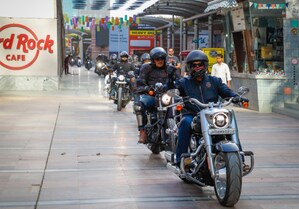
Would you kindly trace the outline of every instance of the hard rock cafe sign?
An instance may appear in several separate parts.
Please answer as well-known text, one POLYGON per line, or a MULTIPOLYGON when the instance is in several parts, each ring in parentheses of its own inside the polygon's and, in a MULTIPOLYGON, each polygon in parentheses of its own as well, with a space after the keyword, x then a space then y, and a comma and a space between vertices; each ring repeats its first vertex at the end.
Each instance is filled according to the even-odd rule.
POLYGON ((22 70, 27 68, 34 64, 40 55, 42 51, 47 53, 52 54, 54 50, 54 41, 49 33, 43 37, 39 37, 33 30, 26 26, 22 24, 15 23, 11 23, 0 27, 0 50, 1 54, 0 58, 0 65, 10 70, 22 70))

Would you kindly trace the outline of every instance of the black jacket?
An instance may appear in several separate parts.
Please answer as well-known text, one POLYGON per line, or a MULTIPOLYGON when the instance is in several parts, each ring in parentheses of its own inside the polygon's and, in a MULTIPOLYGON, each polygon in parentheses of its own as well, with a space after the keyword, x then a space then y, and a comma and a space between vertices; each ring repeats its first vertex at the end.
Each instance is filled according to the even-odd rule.
MULTIPOLYGON (((224 98, 239 96, 237 94, 233 92, 230 88, 228 88, 226 84, 223 84, 221 79, 217 77, 208 75, 206 75, 204 79, 200 82, 199 82, 195 80, 190 77, 185 77, 176 82, 176 87, 179 89, 181 96, 185 97, 187 96, 191 98, 194 98, 198 100, 203 103, 216 102, 218 102, 219 97, 224 98)), ((183 113, 196 113, 201 110, 196 106, 188 102, 186 102, 185 107, 183 113)))

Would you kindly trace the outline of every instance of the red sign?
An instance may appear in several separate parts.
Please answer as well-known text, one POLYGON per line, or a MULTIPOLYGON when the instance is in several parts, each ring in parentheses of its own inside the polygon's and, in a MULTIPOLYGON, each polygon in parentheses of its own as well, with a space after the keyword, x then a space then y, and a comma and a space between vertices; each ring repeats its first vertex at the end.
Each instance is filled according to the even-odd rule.
POLYGON ((53 53, 54 40, 51 39, 50 35, 46 35, 45 39, 40 38, 28 27, 21 24, 16 24, 8 24, 0 28, 0 51, 4 53, 3 57, 4 59, 1 58, 0 65, 8 69, 13 70, 21 70, 27 68, 33 64, 37 59, 39 55, 40 51, 45 51, 51 54, 53 53))

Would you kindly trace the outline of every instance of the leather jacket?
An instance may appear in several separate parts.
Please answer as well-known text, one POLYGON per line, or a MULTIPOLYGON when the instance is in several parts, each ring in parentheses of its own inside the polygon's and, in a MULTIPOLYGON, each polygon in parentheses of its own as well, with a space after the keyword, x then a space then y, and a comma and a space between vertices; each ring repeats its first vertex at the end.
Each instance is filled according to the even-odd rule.
POLYGON ((117 63, 113 65, 113 70, 117 72, 116 73, 118 76, 121 72, 126 74, 130 71, 133 71, 134 73, 135 69, 134 65, 128 62, 117 62, 117 63))
MULTIPOLYGON (((233 97, 238 96, 237 94, 233 92, 230 88, 228 88, 226 84, 223 84, 220 78, 214 76, 206 75, 204 79, 200 82, 190 77, 185 77, 176 82, 176 87, 179 89, 181 96, 185 97, 187 96, 191 98, 194 98, 198 100, 203 103, 216 102, 218 102, 219 95, 222 98, 233 97)), ((200 111, 199 107, 188 102, 184 103, 186 105, 183 111, 183 113, 190 114, 195 114, 200 111)))
POLYGON ((156 83, 161 82, 165 87, 165 89, 174 88, 174 82, 179 76, 179 75, 174 73, 170 74, 169 73, 169 67, 170 66, 166 65, 162 68, 157 68, 151 63, 147 64, 143 64, 141 67, 139 77, 137 81, 136 85, 139 90, 146 86, 154 86, 156 83))

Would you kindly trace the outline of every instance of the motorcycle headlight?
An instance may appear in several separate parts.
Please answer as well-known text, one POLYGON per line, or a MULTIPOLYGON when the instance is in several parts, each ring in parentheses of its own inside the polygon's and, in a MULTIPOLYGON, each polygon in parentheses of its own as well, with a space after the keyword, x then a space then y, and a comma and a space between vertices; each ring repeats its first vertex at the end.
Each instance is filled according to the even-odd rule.
POLYGON ((125 79, 124 75, 119 75, 118 78, 121 82, 122 81, 125 79))
POLYGON ((217 112, 219 113, 215 113, 212 118, 212 123, 215 128, 227 128, 229 126, 230 122, 230 115, 228 113, 222 112, 217 112))
POLYGON ((102 67, 103 64, 101 63, 97 63, 97 65, 99 68, 102 67))
POLYGON ((171 100, 171 96, 170 96, 167 94, 163 94, 162 97, 162 104, 166 106, 170 104, 171 100))

